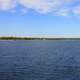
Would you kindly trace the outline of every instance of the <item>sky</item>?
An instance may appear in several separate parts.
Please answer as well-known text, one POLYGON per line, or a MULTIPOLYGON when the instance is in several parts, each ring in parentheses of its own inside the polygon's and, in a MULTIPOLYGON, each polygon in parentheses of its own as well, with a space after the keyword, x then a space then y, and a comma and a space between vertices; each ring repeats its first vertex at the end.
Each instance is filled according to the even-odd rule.
POLYGON ((0 0, 0 36, 20 36, 25 37, 23 36, 28 37, 80 37, 80 0, 0 0))

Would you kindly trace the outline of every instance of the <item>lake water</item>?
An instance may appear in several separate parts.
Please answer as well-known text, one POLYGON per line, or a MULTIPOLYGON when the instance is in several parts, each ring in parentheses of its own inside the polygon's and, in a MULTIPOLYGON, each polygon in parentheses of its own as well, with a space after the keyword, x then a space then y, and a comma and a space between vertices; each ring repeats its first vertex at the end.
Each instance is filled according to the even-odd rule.
POLYGON ((52 40, 31 40, 23 41, 25 40, 20 41, 16 40, 18 41, 0 41, 0 80, 80 80, 80 41, 70 40, 52 40))

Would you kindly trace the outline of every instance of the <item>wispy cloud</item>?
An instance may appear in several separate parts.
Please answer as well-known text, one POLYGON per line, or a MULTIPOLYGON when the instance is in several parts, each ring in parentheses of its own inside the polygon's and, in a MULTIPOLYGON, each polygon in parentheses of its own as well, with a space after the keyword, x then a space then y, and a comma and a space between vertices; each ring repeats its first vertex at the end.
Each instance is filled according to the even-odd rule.
POLYGON ((56 12, 56 15, 63 16, 69 16, 70 14, 70 9, 63 8, 65 9, 61 9, 56 12))
POLYGON ((19 3, 24 6, 24 7, 29 8, 41 13, 48 13, 52 12, 52 13, 66 5, 72 3, 73 0, 19 0, 19 3))
POLYGON ((68 16, 72 11, 74 15, 75 14, 77 14, 75 15, 80 14, 80 6, 78 6, 80 2, 79 0, 0 0, 0 10, 5 10, 3 11, 10 10, 11 10, 15 8, 16 10, 16 7, 19 3, 22 7, 23 5, 26 9, 26 10, 22 9, 24 10, 21 12, 26 13, 26 11, 27 9, 31 9, 35 11, 43 14, 44 13, 45 14, 50 13, 54 13, 61 16, 68 16))
POLYGON ((15 1, 11 0, 0 0, 0 10, 7 10, 12 9, 16 6, 15 1))
POLYGON ((73 12, 75 14, 80 15, 80 6, 76 6, 78 7, 74 7, 73 12))

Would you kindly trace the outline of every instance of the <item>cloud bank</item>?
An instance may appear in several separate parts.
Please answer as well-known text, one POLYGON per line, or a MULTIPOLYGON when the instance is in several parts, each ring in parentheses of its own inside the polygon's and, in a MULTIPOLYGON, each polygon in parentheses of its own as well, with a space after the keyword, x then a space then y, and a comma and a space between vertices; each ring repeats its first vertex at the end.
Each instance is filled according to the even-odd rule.
POLYGON ((16 11, 16 7, 19 5, 23 6, 25 9, 23 9, 23 12, 26 13, 26 10, 30 10, 28 9, 34 10, 34 11, 42 14, 46 14, 50 13, 54 15, 55 14, 56 15, 63 16, 67 16, 71 14, 78 15, 80 15, 80 0, 0 0, 0 11, 6 11, 15 9, 16 11))

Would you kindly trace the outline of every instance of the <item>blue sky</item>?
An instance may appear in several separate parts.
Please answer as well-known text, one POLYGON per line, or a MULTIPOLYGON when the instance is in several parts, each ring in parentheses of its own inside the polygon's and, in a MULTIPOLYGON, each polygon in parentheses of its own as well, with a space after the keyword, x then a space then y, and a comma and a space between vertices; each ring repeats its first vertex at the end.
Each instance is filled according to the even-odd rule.
POLYGON ((40 37, 80 37, 80 1, 78 0, 14 0, 14 3, 13 0, 0 0, 0 36, 23 36, 40 37))

